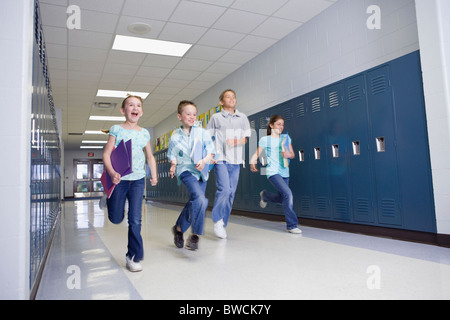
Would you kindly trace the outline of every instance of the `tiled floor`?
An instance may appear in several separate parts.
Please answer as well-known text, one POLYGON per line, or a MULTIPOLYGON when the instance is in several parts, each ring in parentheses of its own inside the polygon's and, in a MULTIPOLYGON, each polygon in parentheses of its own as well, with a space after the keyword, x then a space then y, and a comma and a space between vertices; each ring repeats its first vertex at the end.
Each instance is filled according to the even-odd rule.
POLYGON ((210 300, 323 299, 450 299, 450 249, 427 245, 307 227, 302 227, 303 235, 294 235, 286 232, 284 223, 260 220, 237 216, 232 216, 227 230, 229 239, 223 240, 215 237, 209 211, 206 218, 205 233, 201 238, 198 252, 174 247, 171 230, 181 209, 177 206, 154 203, 146 203, 142 231, 145 254, 142 272, 132 273, 125 269, 125 257, 127 241, 127 226, 126 219, 119 225, 112 225, 98 205, 98 200, 85 201, 64 202, 64 212, 43 275, 36 299, 206 299, 210 300))

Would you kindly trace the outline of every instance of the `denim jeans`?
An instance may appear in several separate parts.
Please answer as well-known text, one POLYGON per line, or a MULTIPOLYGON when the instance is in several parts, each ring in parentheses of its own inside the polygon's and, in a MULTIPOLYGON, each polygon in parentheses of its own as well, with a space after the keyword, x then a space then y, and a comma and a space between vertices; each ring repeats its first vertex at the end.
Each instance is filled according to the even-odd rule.
POLYGON ((143 241, 141 235, 141 214, 145 183, 145 178, 142 179, 131 181, 122 180, 115 188, 111 196, 107 201, 108 211, 108 217, 111 222, 115 224, 119 224, 123 221, 125 212, 124 210, 126 199, 128 199, 129 206, 128 215, 128 249, 127 256, 137 262, 143 259, 144 254, 143 249, 143 241))
POLYGON ((228 222, 234 200, 236 190, 239 179, 240 169, 240 165, 236 164, 230 164, 224 162, 215 164, 216 184, 217 188, 214 205, 212 211, 212 219, 214 223, 222 219, 226 228, 228 222))
POLYGON ((180 179, 187 189, 189 194, 189 200, 186 204, 177 220, 176 225, 180 227, 183 233, 187 231, 191 225, 192 228, 192 233, 198 235, 203 235, 205 214, 208 204, 208 200, 205 196, 205 193, 207 182, 201 179, 199 180, 188 171, 184 171, 180 176, 180 179))
POLYGON ((284 178, 277 174, 270 177, 269 176, 269 180, 278 192, 277 194, 269 192, 265 190, 263 192, 263 200, 267 202, 281 203, 283 207, 286 219, 287 229, 290 230, 296 228, 298 223, 298 218, 296 214, 293 209, 293 195, 291 190, 289 187, 289 178, 284 178))

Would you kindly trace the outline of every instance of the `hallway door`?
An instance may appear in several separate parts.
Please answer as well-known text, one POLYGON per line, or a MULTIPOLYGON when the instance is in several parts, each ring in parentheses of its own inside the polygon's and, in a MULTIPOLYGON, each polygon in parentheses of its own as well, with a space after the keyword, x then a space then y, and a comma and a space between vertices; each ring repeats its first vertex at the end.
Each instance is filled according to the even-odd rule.
POLYGON ((98 159, 86 160, 80 160, 74 159, 74 178, 73 193, 75 198, 90 197, 98 197, 103 195, 103 187, 100 181, 101 176, 103 171, 103 161, 98 159))

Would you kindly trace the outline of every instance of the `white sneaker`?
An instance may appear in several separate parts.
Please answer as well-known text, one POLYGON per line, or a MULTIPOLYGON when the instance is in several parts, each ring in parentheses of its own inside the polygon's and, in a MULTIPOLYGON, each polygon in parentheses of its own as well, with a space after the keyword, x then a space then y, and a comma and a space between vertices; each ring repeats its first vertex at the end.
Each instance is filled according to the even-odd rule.
POLYGON ((260 192, 260 200, 259 204, 261 208, 265 208, 267 206, 267 202, 263 201, 263 194, 264 190, 260 192))
POLYGON ((302 230, 298 228, 292 228, 294 229, 286 230, 289 232, 295 234, 301 234, 302 232, 302 230))
POLYGON ((105 194, 99 201, 99 205, 100 209, 108 208, 107 207, 107 197, 105 194))
POLYGON ((225 239, 227 238, 227 234, 225 229, 224 227, 224 223, 222 219, 214 223, 214 232, 216 236, 220 238, 225 239))
POLYGON ((130 259, 127 255, 126 257, 126 266, 129 271, 134 272, 138 272, 143 270, 142 265, 139 263, 141 262, 134 262, 133 259, 134 257, 130 259))

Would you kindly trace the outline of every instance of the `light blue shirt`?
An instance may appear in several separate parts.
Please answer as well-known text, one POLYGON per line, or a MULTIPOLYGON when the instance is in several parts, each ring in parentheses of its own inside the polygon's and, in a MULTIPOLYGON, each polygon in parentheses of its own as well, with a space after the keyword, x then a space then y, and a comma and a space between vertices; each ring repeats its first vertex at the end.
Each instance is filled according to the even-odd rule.
POLYGON ((143 150, 147 144, 151 140, 150 134, 147 129, 143 128, 139 131, 135 130, 124 129, 121 125, 115 125, 110 128, 109 134, 115 137, 115 148, 123 139, 125 143, 126 142, 131 139, 132 141, 132 167, 133 173, 126 175, 120 179, 129 181, 140 180, 146 176, 145 166, 146 160, 144 150, 143 150))
POLYGON ((170 139, 167 155, 169 161, 176 161, 177 164, 175 173, 178 178, 183 172, 188 171, 199 180, 202 177, 204 181, 207 181, 209 177, 209 173, 205 176, 195 168, 196 165, 191 158, 192 149, 196 138, 201 142, 206 151, 206 154, 215 154, 215 149, 210 135, 208 131, 198 126, 193 126, 189 135, 187 135, 181 128, 177 128, 170 139))
MULTIPOLYGON (((259 142, 259 147, 263 148, 266 154, 268 162, 267 166, 265 167, 266 173, 267 178, 268 178, 278 173, 281 177, 288 178, 289 176, 289 167, 284 167, 283 162, 283 158, 281 154, 282 148, 281 144, 283 139, 286 135, 282 134, 280 138, 274 138, 270 136, 266 136, 261 138, 259 142)), ((286 136, 291 142, 289 135, 286 136)))

